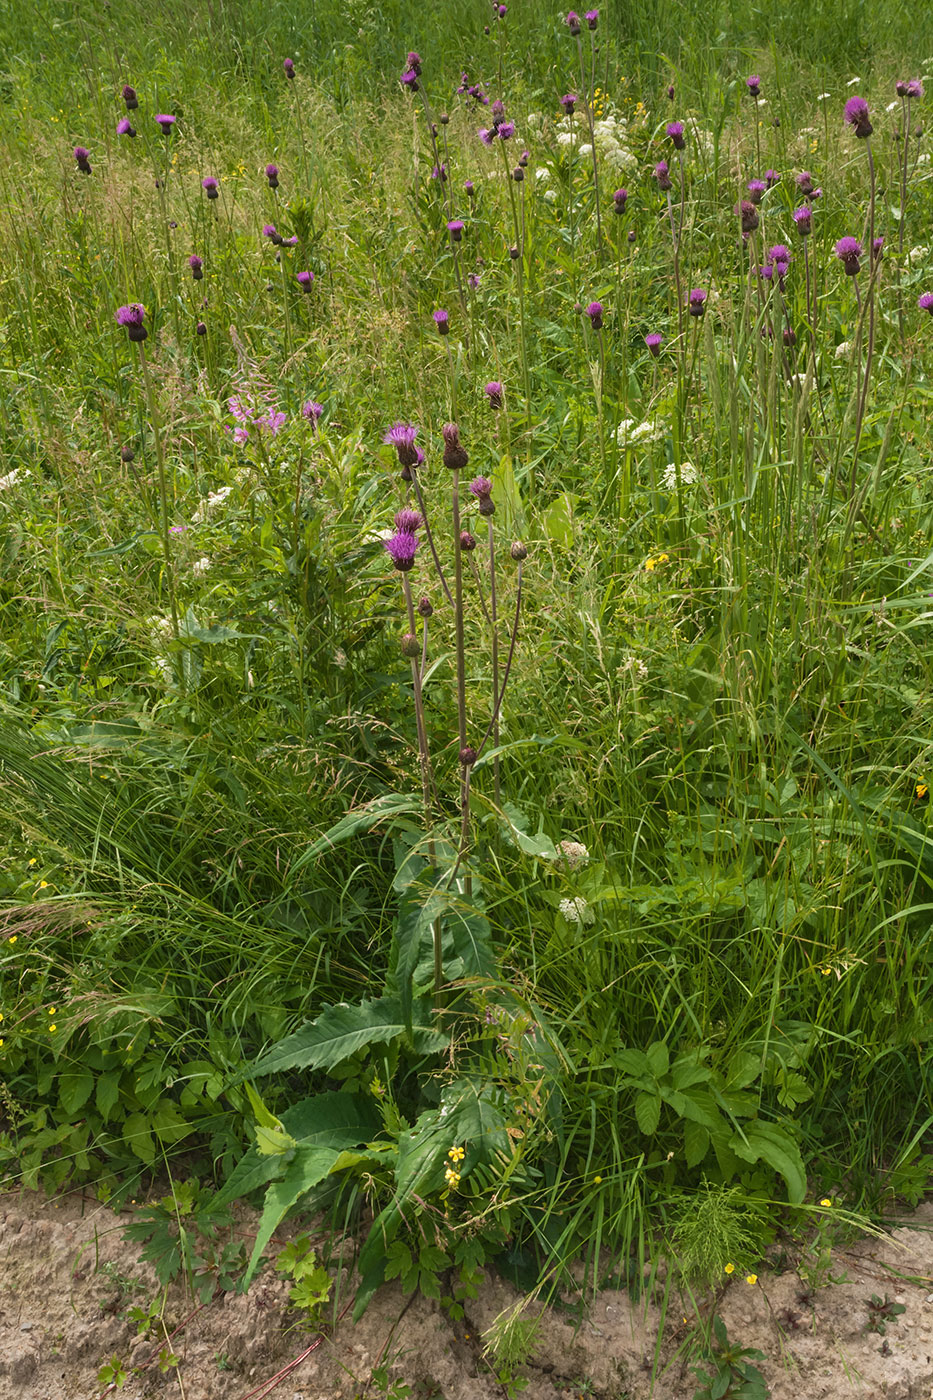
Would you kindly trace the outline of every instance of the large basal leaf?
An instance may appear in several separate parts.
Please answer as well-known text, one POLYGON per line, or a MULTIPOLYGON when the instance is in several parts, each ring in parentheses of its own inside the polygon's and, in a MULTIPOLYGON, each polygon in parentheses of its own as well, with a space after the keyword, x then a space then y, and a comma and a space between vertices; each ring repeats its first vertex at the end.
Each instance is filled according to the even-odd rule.
POLYGON ((294 872, 300 870, 317 857, 358 833, 369 831, 382 822, 403 814, 421 811, 423 807, 422 799, 409 795, 391 793, 382 795, 362 807, 348 813, 306 849, 296 861, 293 867, 294 872))
POLYGON ((291 1208, 308 1192, 329 1174, 340 1154, 338 1149, 313 1146, 299 1145, 281 1180, 272 1182, 267 1191, 253 1250, 243 1282, 243 1289, 247 1288, 261 1261, 262 1253, 276 1229, 291 1208))
MULTIPOLYGON (((379 1130, 379 1118, 371 1099, 338 1091, 323 1093, 304 1100, 283 1112, 281 1122, 301 1148, 314 1148, 331 1150, 338 1154, 369 1141, 379 1130)), ((214 1200, 219 1207, 249 1195, 259 1187, 284 1174, 287 1164, 281 1156, 264 1156, 253 1147, 240 1160, 214 1200)))
POLYGON ((761 1160, 765 1162, 783 1177, 787 1186, 789 1202, 796 1204, 802 1202, 806 1193, 806 1176, 798 1146, 791 1136, 776 1124, 757 1120, 743 1126, 742 1134, 735 1132, 728 1145, 732 1152, 742 1160, 751 1163, 761 1160))
POLYGON ((282 1072, 289 1069, 329 1069, 368 1045, 385 1044, 404 1034, 406 1029, 400 1000, 386 997, 367 1001, 352 1006, 340 1004, 328 1007, 312 1022, 286 1037, 233 1083, 249 1077, 282 1072))

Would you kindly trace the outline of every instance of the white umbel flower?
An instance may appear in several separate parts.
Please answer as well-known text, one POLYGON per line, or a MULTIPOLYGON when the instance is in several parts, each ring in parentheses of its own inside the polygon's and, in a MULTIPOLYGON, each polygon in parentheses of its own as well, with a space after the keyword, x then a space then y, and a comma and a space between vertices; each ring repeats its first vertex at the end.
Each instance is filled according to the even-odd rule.
POLYGON ((590 853, 584 844, 567 839, 558 843, 558 848, 562 854, 562 862, 569 871, 585 867, 590 859, 590 853))
POLYGON ((583 897, 561 899, 559 906, 559 911, 568 922, 575 923, 579 925, 592 925, 595 921, 595 913, 583 897))
MULTIPOLYGON (((698 472, 695 466, 689 462, 683 462, 680 467, 680 480, 682 486, 693 485, 698 479, 698 472)), ((664 470, 662 478, 662 483, 665 489, 672 492, 677 490, 677 467, 675 463, 669 463, 664 470)))

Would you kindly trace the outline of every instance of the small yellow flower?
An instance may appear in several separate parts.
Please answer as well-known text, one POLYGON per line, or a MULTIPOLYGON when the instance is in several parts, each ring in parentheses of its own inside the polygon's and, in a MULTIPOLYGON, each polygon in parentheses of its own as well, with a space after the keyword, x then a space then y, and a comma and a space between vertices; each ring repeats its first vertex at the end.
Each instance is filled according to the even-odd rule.
POLYGON ((460 1181, 460 1174, 448 1166, 445 1172, 445 1181, 450 1189, 456 1189, 460 1181))
POLYGON ((915 796, 917 800, 921 800, 929 795, 929 785, 925 782, 919 782, 915 788, 915 796))
POLYGON ((819 1203, 822 1207, 829 1208, 832 1206, 832 1202, 830 1198, 822 1198, 819 1203))
POLYGON ((447 1154, 451 1162, 456 1163, 463 1161, 465 1154, 464 1149, 460 1147, 452 1147, 447 1154))
POLYGON ((727 1275, 731 1275, 735 1270, 735 1263, 730 1262, 725 1265, 724 1271, 727 1275))
POLYGON ((601 1175, 595 1175, 593 1179, 594 1184, 598 1185, 602 1183, 603 1179, 601 1175))
POLYGON ((4 1039, 2 1038, 0 1038, 0 1047, 2 1047, 4 1043, 4 1039))
POLYGON ((50 1033, 54 1033, 55 1032, 57 1028, 55 1024, 51 1024, 50 1023, 49 1028, 50 1033))
POLYGON ((1 1012, 0 1014, 0 1022, 2 1022, 4 1018, 3 1014, 1 1012))
POLYGON ((56 1008, 53 1006, 48 1008, 48 1015, 53 1017, 56 1013, 56 1008))
POLYGON ((37 864, 37 858, 34 857, 29 859, 28 863, 28 867, 31 868, 37 864))
POLYGON ((44 880, 41 880, 38 885, 39 890, 43 889, 48 888, 48 882, 44 880))
POLYGON ((10 936, 7 941, 10 945, 14 945, 17 942, 18 936, 14 934, 14 935, 10 936))
POLYGON ((758 1278, 757 1274, 751 1273, 746 1276, 745 1280, 748 1285, 753 1286, 757 1284, 758 1278))

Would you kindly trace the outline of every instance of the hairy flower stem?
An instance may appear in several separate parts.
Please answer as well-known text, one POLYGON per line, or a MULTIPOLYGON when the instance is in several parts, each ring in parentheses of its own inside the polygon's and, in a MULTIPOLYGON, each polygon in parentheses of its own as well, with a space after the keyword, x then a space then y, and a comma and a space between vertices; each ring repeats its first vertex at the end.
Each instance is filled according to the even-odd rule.
POLYGON ((602 263, 603 249, 599 180, 592 104, 593 100, 593 82, 587 83, 581 35, 577 35, 577 44, 584 106, 590 138, 595 197, 597 248, 597 257, 602 263))
MULTIPOLYGON (((416 657, 411 657, 411 665, 414 701, 425 812, 425 819, 429 822, 434 786, 434 782, 425 722, 421 679, 422 670, 416 657)), ((407 610, 409 630, 413 636, 417 636, 417 624, 408 572, 402 572, 401 577, 407 610)))
MULTIPOLYGON (((526 425, 529 437, 529 449, 532 423, 531 412, 531 393, 527 349, 524 285, 524 239, 515 199, 514 186, 508 166, 508 158, 504 147, 500 141, 505 174, 508 186, 518 258, 515 260, 519 306, 520 334, 520 349, 526 410, 526 425)), ((534 481, 529 473, 528 483, 529 495, 533 499, 534 481)))
POLYGON ((156 451, 161 504, 161 528, 166 579, 169 592, 174 638, 179 641, 179 629, 174 572, 171 555, 169 538, 167 486, 161 428, 156 399, 152 383, 144 344, 140 341, 139 350, 156 451))
MULTIPOLYGON (((491 651, 493 716, 493 747, 499 749, 499 718, 497 702, 499 687, 499 650, 494 531, 493 520, 491 516, 488 520, 488 535, 490 594, 491 651)), ((497 808, 501 806, 500 773, 499 758, 497 754, 493 759, 494 769, 494 800, 497 808)))
POLYGON ((418 477, 417 469, 412 468, 411 473, 411 478, 424 524, 425 533, 431 552, 436 571, 444 593, 450 605, 454 608, 454 600, 447 582, 436 547, 433 534, 430 527, 427 509, 418 477))
POLYGON ((498 722, 501 707, 508 682, 516 645, 520 618, 522 597, 522 580, 523 564, 520 559, 517 566, 516 606, 506 662, 503 672, 501 684, 493 713, 482 739, 477 748, 477 757, 481 756, 488 740, 498 722))
MULTIPOLYGON (((461 525, 459 494, 459 468, 452 471, 452 516, 454 559, 455 563, 454 588, 455 644, 458 724, 458 753, 467 747, 466 713, 466 692, 462 556, 460 541, 461 525)), ((460 858, 464 858, 469 840, 469 767, 461 766, 461 835, 460 858)), ((470 877, 466 876, 466 893, 470 893, 470 877)))

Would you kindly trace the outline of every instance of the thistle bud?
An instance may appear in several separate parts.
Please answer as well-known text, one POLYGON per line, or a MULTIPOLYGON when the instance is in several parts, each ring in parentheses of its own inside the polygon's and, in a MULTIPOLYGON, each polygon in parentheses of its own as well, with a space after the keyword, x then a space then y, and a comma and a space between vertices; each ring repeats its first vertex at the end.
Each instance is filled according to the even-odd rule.
POLYGON ((476 547, 477 542, 474 536, 469 531, 465 530, 460 533, 459 542, 461 550, 465 552, 472 552, 476 547))
POLYGON ((412 633, 406 633, 401 639, 400 645, 403 656, 410 659, 418 657, 421 649, 418 637, 412 633))
POLYGON ((461 470, 467 465, 468 455, 459 440, 459 430, 456 424, 450 423, 443 426, 442 433, 445 445, 443 455, 443 464, 451 470, 461 470))
POLYGON ((417 606, 417 610, 420 616, 425 619, 429 619, 433 615, 434 609, 429 597, 425 595, 420 600, 417 606))
POLYGON ((477 762, 478 755, 476 749, 471 746, 466 746, 459 751, 459 761, 464 768, 468 768, 477 762))
POLYGON ((527 557, 527 548, 521 541, 516 541, 511 544, 510 552, 511 558, 519 563, 527 557))

